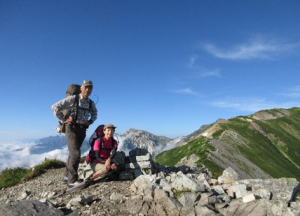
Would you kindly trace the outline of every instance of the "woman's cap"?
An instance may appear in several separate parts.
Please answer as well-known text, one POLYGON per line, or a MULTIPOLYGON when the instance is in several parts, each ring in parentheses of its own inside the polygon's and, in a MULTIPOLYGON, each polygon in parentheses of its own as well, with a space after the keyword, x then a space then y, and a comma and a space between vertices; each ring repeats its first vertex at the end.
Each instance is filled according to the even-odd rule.
POLYGON ((104 130, 108 128, 117 128, 112 124, 107 124, 104 126, 104 130))

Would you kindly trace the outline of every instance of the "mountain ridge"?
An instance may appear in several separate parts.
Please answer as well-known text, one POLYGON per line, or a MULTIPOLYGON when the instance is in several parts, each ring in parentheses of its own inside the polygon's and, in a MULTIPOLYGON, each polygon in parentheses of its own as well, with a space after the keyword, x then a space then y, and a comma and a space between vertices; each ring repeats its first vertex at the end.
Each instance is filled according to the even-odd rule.
MULTIPOLYGON (((196 163, 200 166, 206 166, 218 173, 222 172, 226 167, 231 166, 244 178, 268 178, 269 176, 277 178, 280 177, 294 177, 300 180, 300 161, 299 157, 300 153, 300 116, 300 108, 295 107, 288 109, 282 109, 278 108, 267 110, 262 110, 250 115, 233 117, 227 120, 220 120, 211 125, 212 126, 196 135, 186 142, 179 145, 169 153, 158 154, 155 158, 156 161, 165 165, 168 160, 163 158, 173 157, 183 151, 183 148, 190 148, 198 142, 198 148, 205 149, 197 154, 202 154, 202 158, 196 163), (204 148, 204 144, 203 138, 207 139, 206 144, 210 146, 210 149, 204 148)), ((191 153, 187 153, 183 156, 189 157, 191 153)))

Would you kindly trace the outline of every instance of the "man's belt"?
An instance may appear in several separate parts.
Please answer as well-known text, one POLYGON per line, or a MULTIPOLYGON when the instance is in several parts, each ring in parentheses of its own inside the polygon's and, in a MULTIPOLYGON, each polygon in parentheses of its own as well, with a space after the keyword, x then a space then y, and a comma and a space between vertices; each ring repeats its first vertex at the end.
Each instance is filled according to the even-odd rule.
POLYGON ((86 129, 89 127, 87 125, 75 123, 72 123, 72 125, 70 124, 67 125, 74 128, 82 128, 86 129))

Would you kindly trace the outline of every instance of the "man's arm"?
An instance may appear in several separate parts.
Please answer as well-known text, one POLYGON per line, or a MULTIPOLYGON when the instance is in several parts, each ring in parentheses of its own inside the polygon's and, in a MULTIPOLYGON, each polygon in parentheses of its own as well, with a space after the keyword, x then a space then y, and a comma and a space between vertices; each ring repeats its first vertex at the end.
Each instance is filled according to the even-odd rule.
POLYGON ((75 96, 70 96, 54 104, 51 108, 54 114, 58 120, 62 123, 66 120, 64 114, 63 115, 62 110, 67 109, 67 110, 71 108, 75 101, 75 97, 77 96, 73 95, 75 96))

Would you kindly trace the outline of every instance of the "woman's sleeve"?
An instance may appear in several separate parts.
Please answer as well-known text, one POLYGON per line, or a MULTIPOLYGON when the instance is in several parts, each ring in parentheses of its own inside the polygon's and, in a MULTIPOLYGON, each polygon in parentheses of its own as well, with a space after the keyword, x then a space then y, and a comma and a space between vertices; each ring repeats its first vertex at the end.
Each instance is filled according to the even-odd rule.
POLYGON ((93 148, 94 151, 100 151, 101 139, 100 138, 96 140, 95 140, 93 148))
POLYGON ((95 154, 96 160, 100 162, 101 163, 105 163, 105 160, 104 159, 100 157, 100 151, 95 151, 95 154))

